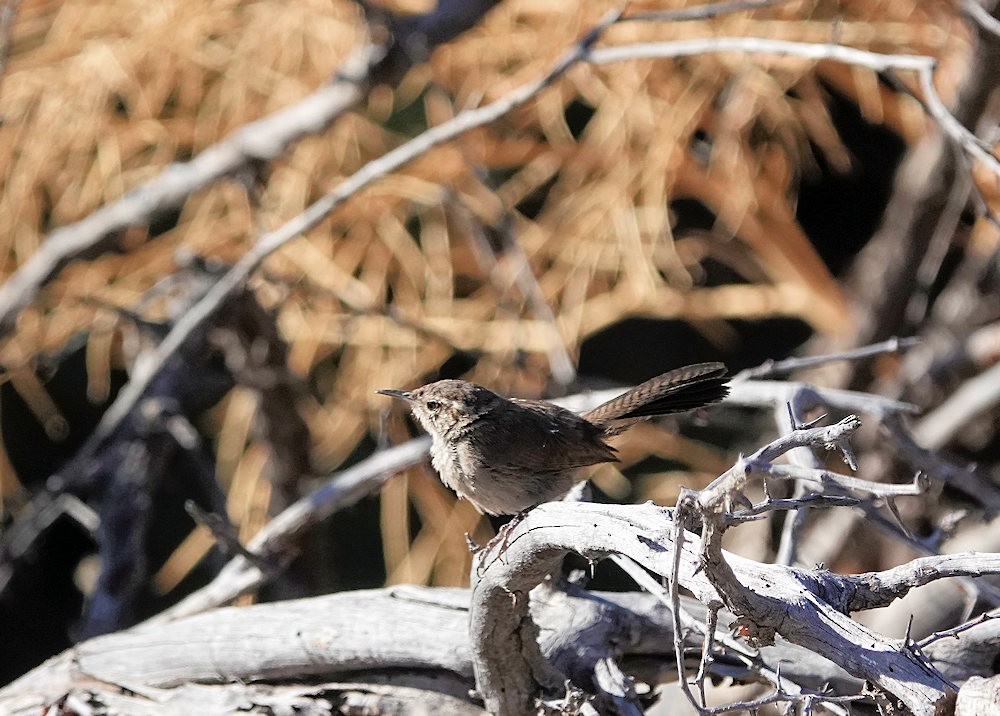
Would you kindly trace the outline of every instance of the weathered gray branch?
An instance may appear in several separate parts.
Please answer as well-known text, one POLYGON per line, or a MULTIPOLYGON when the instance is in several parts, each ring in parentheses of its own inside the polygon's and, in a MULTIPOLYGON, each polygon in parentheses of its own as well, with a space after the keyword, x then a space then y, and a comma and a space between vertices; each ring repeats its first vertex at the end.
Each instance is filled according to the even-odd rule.
MULTIPOLYGON (((456 708, 455 698, 465 705, 460 713, 479 712, 469 700, 473 669, 467 634, 470 590, 404 587, 356 592, 240 608, 223 608, 168 623, 143 626, 83 642, 0 690, 0 713, 35 714, 72 693, 86 702, 88 693, 107 703, 110 713, 170 714, 201 698, 199 713, 236 713, 245 704, 308 703, 337 694, 343 699, 415 699, 414 688, 424 692, 419 704, 437 698, 439 707, 456 708), (293 679, 303 684, 299 687, 281 686, 293 679), (353 683, 328 683, 350 678, 353 683)), ((660 678, 662 658, 670 659, 671 615, 653 596, 637 593, 591 594, 570 588, 570 594, 556 589, 542 589, 531 602, 531 617, 539 625, 541 653, 557 667, 585 684, 611 678, 596 673, 612 654, 629 668, 630 661, 654 665, 647 678, 660 678)), ((785 643, 760 656, 772 668, 783 660, 806 668, 780 668, 794 678, 843 683, 847 675, 828 662, 819 662, 785 643)), ((725 658, 719 655, 711 673, 739 678, 754 678, 745 658, 725 658)), ((692 652, 699 648, 696 634, 688 637, 692 652)), ((698 604, 687 604, 688 610, 698 611, 698 604)))
MULTIPOLYGON (((479 579, 473 590, 470 625, 473 658, 478 682, 491 713, 525 713, 547 690, 562 686, 531 639, 534 628, 528 609, 528 594, 571 551, 595 560, 616 552, 625 555, 658 574, 670 575, 672 558, 671 511, 651 505, 629 506, 549 503, 530 512, 508 535, 502 556, 489 547, 481 554, 479 579)), ((917 713, 934 713, 934 707, 951 699, 949 683, 931 671, 898 640, 885 638, 843 614, 843 594, 826 581, 830 573, 757 563, 720 551, 722 564, 704 564, 699 548, 700 538, 688 532, 681 554, 679 583, 706 604, 722 599, 751 620, 762 642, 775 633, 835 661, 857 677, 879 685, 917 713), (837 608, 823 600, 838 595, 837 608)), ((886 582, 885 588, 904 589, 908 574, 886 582)), ((1000 568, 1000 560, 977 565, 974 573, 1000 568)), ((917 573, 929 578, 935 571, 918 569, 917 573)), ((958 564, 947 573, 961 572, 964 565, 958 564)))
MULTIPOLYGON (((592 679, 615 684, 608 662, 649 654, 671 654, 672 616, 653 596, 641 594, 568 595, 547 585, 536 588, 569 550, 593 559, 622 553, 657 573, 668 574, 672 567, 672 511, 652 505, 608 506, 583 503, 551 503, 533 510, 512 531, 501 555, 497 545, 481 552, 481 576, 470 598, 469 591, 404 588, 348 593, 306 600, 218 610, 93 639, 78 646, 0 690, 0 710, 23 714, 99 683, 113 690, 115 684, 142 697, 145 689, 167 689, 192 682, 224 684, 249 680, 279 682, 294 678, 322 684, 352 674, 366 684, 385 671, 445 673, 470 685, 474 669, 492 713, 521 713, 548 689, 564 689, 563 673, 596 689, 592 679)), ((958 555, 950 561, 923 562, 874 575, 843 577, 820 570, 796 570, 722 554, 749 602, 758 623, 763 625, 761 602, 769 606, 765 621, 787 638, 850 668, 855 677, 872 680, 905 700, 911 692, 933 703, 945 694, 924 668, 899 669, 918 665, 901 643, 862 628, 839 611, 873 606, 872 593, 889 600, 912 584, 941 576, 1000 572, 1000 555, 958 555), (905 689, 891 679, 908 680, 905 689)), ((681 554, 680 583, 706 605, 719 601, 713 568, 703 570, 698 536, 688 533, 681 554)), ((797 651, 791 660, 785 651, 781 670, 784 678, 816 689, 823 681, 850 682, 831 665, 797 651)), ((713 672, 755 677, 742 651, 728 651, 730 662, 717 653, 711 665, 713 672)), ((997 627, 990 621, 961 635, 982 652, 978 662, 988 663, 989 650, 1000 651, 997 640, 980 632, 997 627)), ((957 660, 950 639, 932 644, 944 660, 957 660)), ((690 633, 692 655, 698 653, 699 633, 690 633)), ((777 664, 764 648, 763 662, 777 664)))

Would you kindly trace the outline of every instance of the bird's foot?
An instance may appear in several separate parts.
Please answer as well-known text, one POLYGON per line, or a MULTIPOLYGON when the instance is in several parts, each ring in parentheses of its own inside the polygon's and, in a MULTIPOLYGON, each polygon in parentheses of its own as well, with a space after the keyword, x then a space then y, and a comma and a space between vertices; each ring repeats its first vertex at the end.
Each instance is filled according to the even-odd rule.
MULTIPOLYGON (((505 524, 499 530, 495 536, 482 546, 477 546, 473 554, 479 558, 480 565, 478 572, 481 576, 487 567, 483 566, 491 555, 495 552, 493 559, 498 559, 505 563, 503 559, 505 553, 510 544, 513 533, 517 526, 525 519, 531 508, 528 508, 517 513, 505 524)), ((474 543, 469 539, 470 546, 474 543)))

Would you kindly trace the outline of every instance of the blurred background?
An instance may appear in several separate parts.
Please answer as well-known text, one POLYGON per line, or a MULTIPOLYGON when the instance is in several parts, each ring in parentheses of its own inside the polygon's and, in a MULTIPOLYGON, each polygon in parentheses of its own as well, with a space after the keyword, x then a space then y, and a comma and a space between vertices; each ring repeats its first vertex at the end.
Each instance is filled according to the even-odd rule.
MULTIPOLYGON (((60 267, 0 337, 0 523, 7 536, 0 562, 0 684, 83 637, 126 627, 161 610, 208 581, 228 558, 183 507, 186 500, 227 516, 244 544, 275 514, 334 472, 418 433, 401 409, 373 391, 459 376, 520 397, 551 397, 636 382, 691 361, 724 360, 733 372, 792 354, 831 352, 897 336, 921 336, 917 349, 808 375, 822 384, 876 391, 931 409, 1000 355, 996 224, 990 212, 997 178, 951 146, 923 111, 915 78, 836 63, 733 53, 576 66, 525 106, 435 149, 354 196, 320 224, 268 258, 249 283, 174 360, 150 410, 127 421, 111 444, 83 464, 72 460, 143 356, 219 275, 262 235, 282 225, 358 169, 421 132, 538 78, 615 3, 503 0, 468 31, 364 92, 363 100, 323 131, 304 137, 273 162, 253 162, 60 267), (45 487, 67 500, 42 519, 30 507, 45 487), (8 539, 29 516, 37 520, 26 545, 8 539), (101 551, 109 543, 129 553, 122 562, 101 551)), ((5 0, 0 95, 0 270, 5 278, 27 264, 53 230, 78 221, 255 120, 295 103, 332 78, 373 27, 358 4, 344 0, 179 0, 153 4, 121 0, 5 0)), ((794 0, 692 22, 638 21, 612 26, 600 44, 743 36, 847 45, 877 52, 934 56, 936 89, 967 127, 993 126, 997 57, 959 2, 927 0, 794 0)), ((288 569, 253 598, 272 599, 397 583, 467 585, 470 559, 463 532, 482 542, 496 528, 442 486, 428 466, 419 465, 308 533, 288 569)), ((594 470, 596 500, 673 502, 679 486, 701 487, 774 431, 771 416, 725 408, 631 431, 617 442, 623 462, 594 470)), ((974 423, 934 437, 936 445, 997 475, 996 403, 974 423)), ((886 567, 893 555, 844 546, 837 569, 886 567)), ((434 3, 408 0, 378 6, 392 16, 429 13, 434 3)), ((685 7, 686 2, 630 2, 627 15, 685 7)), ((911 480, 913 474, 886 460, 883 480, 911 480)), ((946 494, 928 510, 949 509, 962 498, 946 494)), ((857 544, 876 539, 858 527, 857 544)))

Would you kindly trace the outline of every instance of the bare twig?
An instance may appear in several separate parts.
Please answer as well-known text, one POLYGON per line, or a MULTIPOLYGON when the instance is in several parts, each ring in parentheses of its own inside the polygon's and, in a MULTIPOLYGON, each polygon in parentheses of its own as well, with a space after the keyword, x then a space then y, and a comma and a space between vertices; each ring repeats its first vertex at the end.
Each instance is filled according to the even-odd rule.
MULTIPOLYGON (((731 523, 732 504, 741 500, 746 478, 752 472, 751 463, 805 445, 836 446, 849 455, 845 442, 861 424, 852 416, 832 427, 796 430, 759 450, 750 460, 741 459, 736 466, 700 492, 682 492, 674 519, 701 519, 703 526, 700 561, 720 596, 730 609, 744 617, 741 623, 747 635, 764 643, 771 643, 776 632, 801 645, 824 649, 837 640, 856 644, 876 653, 894 652, 894 665, 889 668, 891 676, 883 673, 876 682, 917 713, 933 713, 933 704, 943 704, 952 697, 951 684, 939 674, 928 668, 915 652, 905 649, 899 650, 884 639, 878 646, 879 637, 842 615, 849 611, 842 602, 850 599, 855 607, 862 588, 844 589, 838 576, 795 571, 804 580, 816 580, 807 590, 825 605, 836 605, 836 609, 826 613, 824 606, 819 607, 837 635, 829 634, 820 641, 815 630, 809 629, 803 634, 789 628, 789 619, 801 592, 793 589, 786 594, 780 580, 767 579, 764 586, 758 589, 748 582, 745 575, 738 577, 732 558, 723 557, 721 546, 722 535, 731 523), (898 670, 906 671, 910 676, 897 680, 898 670), (837 585, 830 588, 823 584, 837 585)), ((863 656, 846 646, 844 656, 852 665, 847 669, 856 675, 871 654, 863 656)), ((904 580, 894 579, 885 584, 900 588, 918 577, 909 572, 904 580)), ((961 574, 967 574, 968 565, 949 562, 950 568, 961 574)), ((922 574, 932 573, 939 579, 939 570, 915 570, 922 574)), ((878 596, 885 598, 890 589, 877 589, 878 596)), ((987 562, 985 569, 1000 565, 987 562)))
POLYGON ((644 21, 664 21, 669 22, 692 21, 709 19, 726 14, 763 9, 787 3, 791 0, 738 0, 733 2, 721 2, 674 10, 639 12, 622 18, 621 22, 644 21))
POLYGON ((804 709, 809 708, 810 712, 813 704, 820 703, 826 705, 837 705, 869 698, 863 694, 843 696, 828 696, 820 694, 810 694, 801 696, 789 694, 779 689, 773 693, 751 700, 736 702, 722 706, 703 709, 700 711, 707 716, 711 716, 739 711, 744 712, 753 712, 763 706, 781 703, 792 703, 801 702, 804 709))
POLYGON ((701 658, 695 679, 699 689, 702 706, 707 706, 707 700, 704 681, 709 677, 709 667, 712 660, 712 654, 714 642, 714 638, 718 624, 719 612, 723 606, 720 602, 709 605, 705 623, 703 645, 701 658))
POLYGON ((919 343, 919 338, 894 338, 878 343, 851 350, 818 356, 811 356, 792 358, 779 361, 768 360, 759 366, 741 371, 733 377, 733 381, 769 378, 774 376, 787 374, 799 370, 828 364, 832 362, 855 360, 888 353, 895 353, 906 349, 919 343))
POLYGON ((971 552, 962 554, 933 555, 914 559, 902 565, 886 570, 853 575, 839 575, 827 574, 823 578, 831 580, 831 588, 823 590, 825 597, 832 602, 836 593, 845 595, 839 606, 845 611, 856 611, 886 606, 912 589, 937 580, 950 577, 978 577, 1000 573, 1000 554, 971 552))
POLYGON ((823 406, 837 410, 871 414, 883 420, 885 416, 899 413, 913 413, 919 410, 912 404, 868 393, 819 387, 807 383, 791 381, 758 381, 744 380, 732 383, 727 403, 752 407, 783 407, 790 401, 796 401, 802 408, 823 406))
MULTIPOLYGON (((406 468, 424 460, 429 449, 429 438, 419 438, 377 453, 350 468, 334 475, 317 490, 293 504, 277 516, 247 544, 246 549, 269 565, 276 559, 287 559, 299 536, 311 526, 336 511, 350 505, 379 488, 389 477, 406 468)), ((212 582, 148 621, 147 624, 169 621, 227 603, 261 584, 273 574, 273 570, 263 570, 258 563, 238 555, 222 569, 212 582)))
POLYGON ((832 487, 848 490, 858 490, 878 497, 901 496, 916 496, 926 491, 927 480, 918 475, 911 484, 892 484, 869 481, 821 469, 812 469, 789 464, 756 463, 751 461, 750 467, 752 471, 769 477, 798 480, 825 489, 832 487))
POLYGON ((861 423, 857 416, 852 415, 831 426, 813 428, 797 431, 779 438, 754 453, 749 457, 741 459, 730 469, 697 494, 696 500, 707 511, 719 511, 724 501, 734 494, 742 490, 749 476, 753 473, 755 465, 764 465, 796 447, 809 446, 841 446, 844 441, 861 427, 861 423))
POLYGON ((951 114, 938 94, 933 82, 933 72, 937 63, 934 58, 920 55, 882 54, 839 45, 806 43, 750 37, 740 38, 719 37, 709 39, 654 43, 642 43, 595 49, 588 56, 588 61, 598 64, 644 58, 674 58, 683 56, 732 52, 743 52, 795 57, 811 60, 832 60, 881 72, 892 70, 915 71, 918 76, 928 112, 948 136, 969 155, 981 161, 996 174, 1000 174, 1000 160, 991 154, 990 149, 951 114))
POLYGON ((717 37, 711 38, 677 41, 628 44, 594 49, 587 55, 587 60, 595 64, 603 64, 628 60, 673 58, 697 55, 738 52, 795 57, 814 61, 832 60, 877 71, 885 71, 891 69, 921 72, 933 70, 935 63, 934 58, 921 55, 898 55, 877 53, 835 44, 808 43, 752 37, 717 37))
MULTIPOLYGON (((704 623, 692 615, 683 600, 679 599, 680 609, 675 609, 669 588, 665 587, 652 577, 641 565, 623 554, 613 554, 609 558, 625 571, 639 586, 652 595, 662 604, 670 609, 671 617, 675 625, 679 622, 686 635, 693 634, 702 634, 704 654, 704 643, 711 641, 724 647, 727 655, 735 656, 745 664, 747 671, 778 687, 786 693, 797 694, 804 693, 803 689, 788 676, 787 671, 782 673, 770 667, 771 660, 762 659, 759 650, 749 647, 724 630, 715 628, 708 618, 704 623)), ((846 715, 846 711, 834 708, 833 713, 846 715)), ((703 667, 708 668, 703 661, 699 669, 699 676, 702 676, 703 667)), ((712 601, 709 605, 710 613, 716 603, 712 601)), ((713 673, 719 669, 712 668, 713 673)))
MULTIPOLYGON (((779 660, 764 656, 773 648, 781 652, 791 647, 786 643, 761 650, 750 647, 723 629, 715 629, 712 641, 724 647, 727 656, 736 658, 745 665, 745 670, 740 672, 731 671, 720 660, 710 660, 708 667, 713 674, 720 673, 742 680, 749 675, 755 676, 786 694, 801 696, 803 703, 810 698, 808 690, 799 685, 795 679, 809 673, 810 667, 806 667, 797 675, 789 672, 787 663, 802 663, 807 652, 800 650, 794 659, 779 660), (780 668, 773 668, 775 664, 780 668)), ((644 568, 623 554, 615 554, 609 557, 632 577, 636 583, 670 609, 670 615, 676 626, 675 616, 679 613, 674 608, 669 589, 652 578, 644 568)), ((681 598, 680 621, 689 640, 691 634, 701 634, 703 641, 703 654, 705 640, 711 626, 709 617, 704 624, 690 614, 690 608, 681 598)), ((847 716, 847 710, 835 704, 828 704, 828 711, 839 716, 847 716)), ((713 611, 714 601, 709 606, 709 615, 713 611)), ((699 677, 703 670, 699 666, 699 677)))
POLYGON ((735 512, 727 517, 725 521, 726 525, 735 525, 759 519, 770 512, 800 510, 804 508, 823 508, 843 506, 855 506, 861 503, 860 499, 847 496, 833 495, 826 495, 811 493, 799 497, 788 499, 770 499, 742 510, 735 512))
MULTIPOLYGON (((914 276, 916 285, 913 293, 910 297, 904 313, 906 321, 911 325, 919 325, 926 315, 931 302, 931 294, 934 282, 937 278, 946 255, 952 244, 956 230, 960 223, 974 186, 971 176, 972 167, 968 166, 968 171, 959 174, 949 191, 943 207, 937 218, 926 249, 914 276)), ((953 151, 958 152, 953 146, 953 151)))
POLYGON ((28 553, 59 518, 66 515, 79 524, 85 533, 95 534, 100 524, 100 517, 92 508, 75 496, 67 493, 56 495, 45 494, 44 498, 32 500, 18 519, 19 530, 8 529, 6 536, 8 541, 4 543, 3 558, 0 562, 0 593, 4 592, 15 573, 14 565, 28 553))
POLYGON ((206 527, 212 534, 218 544, 224 552, 230 555, 239 555, 265 573, 270 571, 274 568, 261 557, 249 551, 239 540, 238 534, 235 528, 227 518, 219 514, 204 511, 192 500, 186 500, 185 509, 195 522, 206 527))
MULTIPOLYGON (((775 561, 779 564, 794 566, 799 560, 798 553, 802 534, 809 515, 806 510, 797 510, 787 516, 782 525, 781 535, 775 561)), ((814 427, 812 421, 808 426, 801 424, 801 416, 808 412, 811 406, 807 404, 809 396, 796 390, 785 406, 785 412, 776 406, 772 411, 779 434, 785 434, 807 427, 814 427)), ((796 447, 787 455, 792 464, 810 470, 822 469, 823 466, 815 452, 810 446, 796 447)), ((806 482, 796 481, 794 485, 793 498, 800 499, 806 495, 806 482)), ((768 496, 768 482, 764 480, 765 495, 768 496)))
POLYGON ((983 29, 1000 39, 1000 21, 988 13, 980 3, 975 0, 963 0, 962 5, 962 10, 966 14, 983 29))
POLYGON ((673 646, 679 685, 691 705, 701 713, 704 706, 695 698, 686 675, 683 646, 683 633, 681 623, 680 589, 682 574, 681 565, 686 534, 682 522, 675 517, 672 527, 672 556, 668 584, 670 605, 674 620, 674 633, 673 646))
POLYGON ((919 646, 923 648, 939 640, 949 638, 958 639, 960 634, 988 621, 994 620, 1000 617, 1000 613, 996 612, 984 612, 977 617, 967 621, 950 629, 939 631, 931 634, 918 642, 919 646))

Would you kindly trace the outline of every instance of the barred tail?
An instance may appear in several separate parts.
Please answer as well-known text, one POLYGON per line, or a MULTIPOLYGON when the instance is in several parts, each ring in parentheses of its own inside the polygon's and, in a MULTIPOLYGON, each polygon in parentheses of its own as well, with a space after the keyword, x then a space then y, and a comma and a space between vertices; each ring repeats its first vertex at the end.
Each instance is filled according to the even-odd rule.
POLYGON ((725 364, 716 362, 691 365, 666 372, 643 383, 631 390, 583 414, 582 417, 595 424, 605 424, 615 421, 669 414, 687 411, 722 400, 729 392, 725 364))

